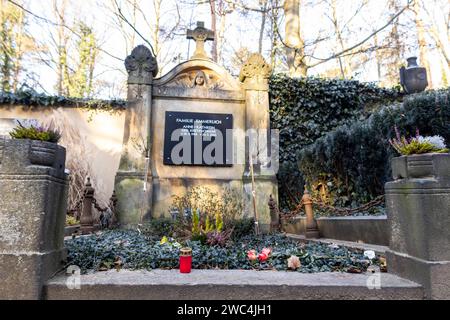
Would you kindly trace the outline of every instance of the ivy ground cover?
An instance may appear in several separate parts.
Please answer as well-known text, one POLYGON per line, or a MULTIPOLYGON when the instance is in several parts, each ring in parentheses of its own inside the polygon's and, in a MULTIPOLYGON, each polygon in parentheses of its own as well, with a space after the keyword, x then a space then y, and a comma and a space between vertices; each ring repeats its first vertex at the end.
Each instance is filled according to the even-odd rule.
POLYGON ((197 241, 188 241, 184 243, 179 243, 172 239, 165 241, 146 236, 137 231, 125 230, 114 230, 75 238, 66 241, 69 263, 80 267, 83 273, 91 271, 104 271, 115 268, 120 269, 177 269, 179 265, 179 251, 182 246, 192 247, 193 263, 193 269, 232 269, 255 270, 271 270, 284 271, 288 270, 288 259, 292 256, 298 257, 301 265, 296 271, 304 273, 325 272, 348 272, 357 273, 366 272, 369 265, 379 265, 381 257, 376 256, 371 260, 360 250, 338 246, 312 242, 304 243, 279 235, 252 236, 239 238, 225 247, 203 245, 197 241), (271 252, 268 260, 262 262, 249 260, 248 253, 251 249, 259 252, 265 248, 270 248, 271 252))

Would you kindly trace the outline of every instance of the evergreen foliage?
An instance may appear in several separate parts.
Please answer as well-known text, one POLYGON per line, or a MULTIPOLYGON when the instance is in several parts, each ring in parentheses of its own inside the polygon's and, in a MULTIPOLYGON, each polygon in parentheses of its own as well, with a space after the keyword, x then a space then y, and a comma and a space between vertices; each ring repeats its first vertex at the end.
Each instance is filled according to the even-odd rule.
POLYGON ((390 180, 391 174, 390 160, 399 154, 391 146, 389 140, 396 138, 395 126, 400 132, 413 136, 418 129, 423 136, 431 136, 438 135, 443 137, 448 146, 450 139, 450 89, 435 91, 431 91, 407 97, 402 105, 388 106, 372 114, 368 119, 341 126, 319 139, 313 144, 303 149, 297 154, 299 169, 312 190, 317 190, 318 186, 325 186, 333 204, 344 206, 354 206, 371 200, 384 193, 384 184, 390 180))
POLYGON ((344 124, 349 124, 354 121, 367 118, 373 110, 377 110, 382 106, 401 99, 402 95, 398 89, 385 89, 369 83, 363 83, 353 80, 324 79, 314 78, 293 78, 283 75, 274 75, 270 81, 270 112, 272 128, 280 130, 280 170, 278 175, 280 207, 285 208, 294 207, 300 199, 303 192, 304 182, 297 166, 297 154, 299 150, 313 143, 328 132, 344 124))

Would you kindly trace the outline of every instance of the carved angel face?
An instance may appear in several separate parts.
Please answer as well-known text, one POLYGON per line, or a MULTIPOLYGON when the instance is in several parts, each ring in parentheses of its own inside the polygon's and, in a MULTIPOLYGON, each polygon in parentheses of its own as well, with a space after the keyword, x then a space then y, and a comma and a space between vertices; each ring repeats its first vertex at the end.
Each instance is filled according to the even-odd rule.
POLYGON ((197 74, 197 75, 195 79, 195 84, 199 86, 200 86, 204 85, 205 81, 204 75, 201 73, 197 74))
POLYGON ((205 86, 207 85, 207 81, 206 74, 202 71, 198 71, 196 74, 192 83, 193 87, 198 86, 205 86))

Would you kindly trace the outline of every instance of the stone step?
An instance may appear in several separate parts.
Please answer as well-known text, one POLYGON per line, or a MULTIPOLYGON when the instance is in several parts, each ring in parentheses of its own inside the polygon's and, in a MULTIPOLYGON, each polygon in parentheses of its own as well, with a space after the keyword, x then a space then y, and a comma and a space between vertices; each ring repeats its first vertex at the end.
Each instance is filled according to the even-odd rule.
POLYGON ((80 289, 69 289, 66 284, 68 279, 67 275, 59 275, 50 280, 45 287, 45 297, 49 300, 83 299, 104 300, 124 299, 149 300, 155 299, 172 300, 227 300, 231 299, 238 300, 305 300, 309 299, 330 300, 340 299, 345 300, 360 300, 423 299, 423 291, 421 286, 415 283, 387 273, 368 274, 326 273, 306 274, 294 272, 228 270, 194 270, 189 274, 182 274, 177 270, 154 270, 150 271, 110 270, 110 271, 87 274, 80 277, 80 289), (368 282, 372 287, 380 284, 378 289, 369 289, 368 282))

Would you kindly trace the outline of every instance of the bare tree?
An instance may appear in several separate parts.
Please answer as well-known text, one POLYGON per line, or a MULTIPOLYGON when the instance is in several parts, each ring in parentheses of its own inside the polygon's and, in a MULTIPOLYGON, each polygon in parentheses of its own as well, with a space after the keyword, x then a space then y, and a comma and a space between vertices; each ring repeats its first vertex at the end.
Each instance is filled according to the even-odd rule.
POLYGON ((16 91, 20 83, 20 77, 23 70, 23 62, 25 55, 32 53, 38 49, 33 37, 30 36, 27 26, 27 17, 25 12, 16 6, 5 0, 0 0, 0 75, 1 83, 0 87, 2 91, 16 91))
POLYGON ((308 68, 305 61, 305 42, 301 30, 301 14, 300 10, 301 4, 301 0, 285 0, 284 7, 285 18, 286 22, 285 37, 285 42, 288 68, 290 76, 307 76, 308 68))
POLYGON ((448 83, 450 75, 450 3, 447 1, 433 0, 431 1, 421 2, 420 7, 422 10, 423 17, 426 18, 426 23, 423 24, 425 30, 433 42, 437 51, 439 56, 442 57, 439 62, 442 76, 442 85, 448 86, 448 83), (447 12, 447 14, 443 13, 447 12))
POLYGON ((215 41, 213 41, 211 54, 214 61, 223 63, 223 50, 225 39, 226 20, 228 15, 235 11, 236 5, 235 3, 227 0, 208 0, 210 9, 211 21, 211 28, 215 34, 215 41))
MULTIPOLYGON (((376 50, 370 43, 374 36, 382 32, 398 19, 409 7, 413 0, 408 0, 407 4, 391 15, 386 23, 375 29, 371 33, 360 40, 356 41, 353 45, 349 45, 328 56, 323 58, 310 54, 306 54, 305 50, 306 46, 305 40, 301 36, 300 27, 300 9, 296 8, 300 0, 286 0, 285 4, 286 32, 285 36, 287 40, 280 39, 287 48, 288 53, 290 53, 291 58, 287 57, 291 75, 307 75, 309 69, 316 67, 332 60, 369 53, 376 50)), ((327 40, 329 37, 323 38, 319 37, 312 42, 314 44, 327 40)), ((362 58, 359 64, 363 61, 367 61, 367 58, 362 58)), ((353 16, 356 16, 359 12, 358 8, 353 16)))
POLYGON ((125 8, 131 4, 129 2, 124 4, 118 2, 118 0, 112 0, 114 4, 114 10, 113 14, 124 23, 124 25, 149 46, 152 52, 157 58, 159 66, 159 72, 162 73, 166 65, 170 64, 173 58, 172 53, 173 40, 180 35, 177 31, 183 26, 179 6, 176 1, 172 2, 172 6, 167 5, 163 11, 162 3, 168 3, 161 0, 152 0, 151 10, 150 15, 144 8, 140 0, 132 2, 132 7, 137 14, 136 19, 144 23, 146 30, 139 30, 138 23, 133 22, 126 13, 125 8), (164 16, 168 17, 163 20, 164 16))
POLYGON ((217 31, 217 21, 216 4, 216 0, 209 0, 210 11, 211 21, 211 29, 214 31, 215 35, 215 40, 212 45, 212 52, 211 50, 212 59, 217 62, 218 60, 218 55, 217 40, 218 36, 217 31))
POLYGON ((265 29, 267 17, 267 13, 268 1, 266 0, 260 0, 261 10, 261 21, 259 34, 258 47, 258 51, 261 55, 262 53, 263 41, 265 33, 265 29))
POLYGON ((419 0, 414 0, 413 4, 413 8, 415 15, 415 24, 417 35, 418 44, 419 52, 419 58, 421 63, 426 69, 428 74, 428 78, 429 86, 433 87, 431 70, 429 62, 427 58, 429 54, 428 51, 428 46, 426 36, 426 32, 424 23, 422 17, 422 8, 419 0))
POLYGON ((279 0, 271 0, 271 4, 272 10, 269 11, 270 15, 271 25, 270 35, 271 45, 270 58, 271 64, 273 71, 276 67, 277 63, 277 56, 279 49, 279 43, 278 38, 279 32, 278 28, 279 18, 279 0))
POLYGON ((64 83, 64 79, 68 79, 67 53, 67 46, 69 37, 65 28, 63 27, 66 25, 65 16, 67 4, 67 0, 57 1, 59 0, 53 0, 53 7, 54 13, 58 22, 57 31, 57 40, 56 44, 57 48, 57 89, 58 95, 64 95, 64 88, 68 85, 64 83))

